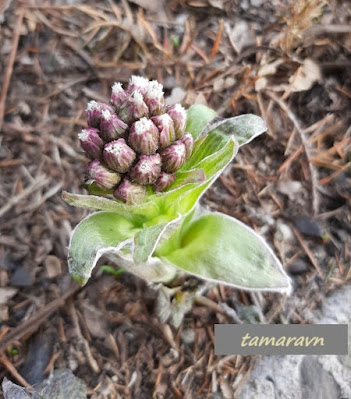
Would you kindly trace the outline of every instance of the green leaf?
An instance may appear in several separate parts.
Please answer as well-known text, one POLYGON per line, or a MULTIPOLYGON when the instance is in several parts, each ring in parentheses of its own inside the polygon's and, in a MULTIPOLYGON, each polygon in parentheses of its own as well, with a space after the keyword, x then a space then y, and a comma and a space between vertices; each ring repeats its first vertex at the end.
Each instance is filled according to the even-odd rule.
POLYGON ((207 124, 217 116, 217 113, 213 110, 201 104, 196 104, 192 106, 187 110, 187 122, 186 126, 185 131, 190 132, 193 136, 195 140, 207 124))
POLYGON ((161 223, 141 230, 135 235, 134 240, 134 244, 135 246, 133 255, 133 259, 136 265, 146 263, 148 259, 152 254, 157 244, 157 241, 167 225, 167 223, 161 223))
POLYGON ((289 278, 284 271, 281 264, 264 240, 251 229, 236 219, 220 213, 211 213, 197 217, 192 220, 188 217, 181 228, 174 233, 172 237, 157 248, 154 256, 158 256, 163 261, 168 262, 185 271, 205 279, 225 283, 240 288, 252 290, 289 291, 291 287, 289 278))
POLYGON ((246 144, 253 140, 254 138, 263 133, 267 130, 267 126, 261 117, 251 114, 246 114, 226 119, 220 118, 207 125, 202 134, 205 134, 210 131, 214 130, 223 134, 223 135, 235 137, 236 141, 238 142, 239 146, 246 144))
POLYGON ((137 205, 127 205, 119 201, 109 199, 101 196, 89 195, 75 194, 64 191, 62 194, 62 199, 70 205, 83 208, 113 212, 133 221, 137 225, 141 225, 151 217, 154 217, 157 213, 158 209, 154 203, 150 201, 137 205))
POLYGON ((98 212, 89 216, 79 223, 72 234, 68 252, 68 261, 70 273, 77 282, 84 285, 90 277, 92 271, 101 255, 111 252, 116 252, 129 243, 134 236, 139 230, 132 221, 124 217, 113 212, 98 212))

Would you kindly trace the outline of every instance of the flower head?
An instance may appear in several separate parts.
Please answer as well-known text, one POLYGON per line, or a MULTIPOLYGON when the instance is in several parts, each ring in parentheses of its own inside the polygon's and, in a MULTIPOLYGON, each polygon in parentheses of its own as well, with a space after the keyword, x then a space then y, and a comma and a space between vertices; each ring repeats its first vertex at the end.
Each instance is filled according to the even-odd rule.
POLYGON ((116 140, 112 141, 106 144, 103 151, 103 158, 109 168, 120 173, 124 173, 128 171, 133 163, 136 157, 135 152, 128 146, 123 138, 116 140))
POLYGON ((168 173, 161 171, 161 172, 155 184, 154 183, 154 188, 156 192, 164 191, 165 190, 174 182, 176 178, 176 174, 174 173, 168 173))
POLYGON ((194 140, 192 135, 188 132, 186 132, 180 139, 181 142, 185 145, 186 153, 186 159, 189 159, 192 153, 194 145, 194 140))
POLYGON ((149 110, 147 106, 141 93, 137 89, 131 93, 123 103, 120 108, 118 112, 119 117, 126 123, 129 124, 141 118, 149 116, 149 110))
POLYGON ((175 104, 175 105, 170 106, 167 108, 167 112, 171 117, 174 123, 175 132, 176 134, 176 138, 180 138, 183 135, 186 123, 186 112, 184 108, 179 104, 175 104))
POLYGON ((145 102, 149 108, 150 115, 156 115, 160 114, 164 112, 165 105, 163 89, 163 86, 155 80, 150 82, 149 81, 144 97, 145 102))
POLYGON ((186 159, 186 148, 184 144, 179 140, 174 143, 165 149, 161 150, 160 153, 162 161, 162 170, 168 173, 172 173, 179 169, 184 163, 186 159))
POLYGON ((122 84, 119 82, 115 82, 112 87, 112 91, 110 99, 110 103, 112 104, 115 109, 119 109, 124 102, 127 98, 128 97, 128 93, 122 88, 122 84))
POLYGON ((130 181, 128 178, 124 178, 118 187, 115 189, 113 194, 115 198, 129 205, 141 203, 145 200, 147 196, 147 192, 146 187, 130 181))
POLYGON ((82 148, 90 159, 99 159, 102 157, 102 153, 104 145, 104 141, 102 139, 99 134, 99 130, 95 128, 91 128, 87 127, 87 128, 82 130, 78 135, 82 148))
POLYGON ((92 101, 89 102, 85 111, 86 113, 86 117, 88 126, 96 128, 99 128, 102 115, 102 112, 105 110, 112 112, 114 111, 112 107, 110 105, 92 100, 92 101))
POLYGON ((193 147, 193 139, 190 133, 185 133, 186 113, 181 105, 170 106, 166 109, 163 90, 163 86, 155 80, 151 81, 141 76, 132 76, 127 87, 123 88, 120 82, 113 83, 110 104, 90 100, 86 110, 86 114, 88 127, 82 130, 78 136, 82 147, 88 157, 92 160, 87 167, 89 179, 105 194, 113 193, 115 199, 129 204, 138 203, 144 201, 150 193, 164 191, 168 189, 176 179, 177 171, 191 155, 193 147))
POLYGON ((155 153, 158 148, 159 136, 158 130, 154 124, 151 120, 144 117, 135 122, 131 127, 128 138, 128 144, 138 153, 145 155, 149 155, 155 153))
POLYGON ((88 164, 87 170, 89 178, 95 183, 97 187, 103 190, 109 190, 116 186, 120 182, 121 178, 120 174, 111 170, 106 167, 98 160, 95 160, 88 164))
POLYGON ((157 128, 159 132, 159 144, 160 148, 165 148, 169 146, 175 139, 175 137, 174 124, 172 119, 168 114, 164 113, 165 114, 158 115, 151 118, 152 122, 154 123, 157 128))
POLYGON ((112 141, 124 136, 125 133, 129 126, 121 120, 115 113, 105 108, 102 112, 100 123, 100 127, 101 135, 105 141, 112 141))
POLYGON ((160 154, 148 155, 150 156, 143 155, 139 157, 139 161, 136 164, 131 170, 129 174, 132 180, 133 181, 142 185, 153 184, 155 183, 161 171, 161 159, 160 154))

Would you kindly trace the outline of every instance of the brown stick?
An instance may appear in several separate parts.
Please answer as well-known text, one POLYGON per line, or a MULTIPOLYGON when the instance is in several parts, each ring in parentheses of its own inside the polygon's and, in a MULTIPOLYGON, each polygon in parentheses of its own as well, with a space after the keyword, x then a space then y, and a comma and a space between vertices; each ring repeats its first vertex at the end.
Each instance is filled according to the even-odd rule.
POLYGON ((318 273, 321 279, 324 280, 325 278, 325 276, 314 255, 307 245, 298 231, 294 226, 293 228, 292 228, 295 235, 301 246, 307 255, 313 265, 318 273))
POLYGON ((10 345, 15 341, 19 340, 25 336, 25 335, 32 334, 37 330, 40 325, 44 323, 47 319, 52 314, 60 307, 64 304, 66 300, 77 292, 82 288, 76 284, 71 288, 59 298, 46 305, 43 309, 39 311, 33 316, 23 323, 15 328, 3 338, 0 342, 0 353, 4 351, 10 345))
POLYGON ((19 40, 20 32, 22 25, 24 13, 24 8, 20 8, 14 32, 14 36, 13 40, 12 47, 5 75, 0 100, 0 129, 1 131, 4 116, 5 112, 5 104, 12 74, 14 62, 16 57, 18 45, 19 40))
POLYGON ((316 171, 312 164, 310 152, 306 137, 305 138, 304 130, 301 128, 300 123, 297 118, 289 108, 287 104, 272 92, 267 90, 267 95, 275 102, 277 103, 294 125, 296 129, 299 134, 302 146, 306 156, 311 179, 312 208, 313 214, 319 214, 319 200, 317 188, 318 184, 317 172, 316 171))
POLYGON ((0 364, 1 362, 4 366, 20 384, 29 390, 33 390, 33 388, 18 372, 14 366, 7 358, 5 355, 1 354, 0 357, 0 364))

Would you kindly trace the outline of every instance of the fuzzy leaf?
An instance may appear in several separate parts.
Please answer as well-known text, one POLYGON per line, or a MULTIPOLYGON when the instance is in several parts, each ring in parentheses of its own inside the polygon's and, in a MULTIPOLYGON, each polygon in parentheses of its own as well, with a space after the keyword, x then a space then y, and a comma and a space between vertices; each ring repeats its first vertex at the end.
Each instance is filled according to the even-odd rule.
POLYGON ((172 237, 157 248, 155 255, 165 262, 169 262, 181 269, 202 278, 227 284, 240 288, 252 290, 289 291, 291 287, 289 278, 284 271, 281 264, 263 239, 247 226, 232 217, 219 213, 212 213, 203 215, 192 220, 188 217, 181 228, 172 237))
POLYGON ((130 220, 122 216, 112 212, 98 212, 89 216, 79 223, 72 234, 68 252, 68 259, 69 269, 72 276, 78 283, 84 285, 90 277, 92 271, 101 255, 111 252, 115 252, 124 247, 139 230, 130 220))
POLYGON ((202 134, 205 134, 211 130, 215 130, 222 133, 223 135, 235 137, 236 141, 238 142, 239 146, 246 144, 253 140, 254 138, 263 133, 268 129, 263 119, 258 116, 251 114, 246 114, 226 119, 220 118, 207 125, 202 134))
POLYGON ((187 122, 185 130, 186 131, 191 133, 195 140, 199 136, 201 132, 210 121, 216 117, 217 113, 213 110, 201 104, 196 104, 192 106, 187 110, 187 122))
POLYGON ((146 263, 148 259, 152 254, 157 244, 157 241, 167 225, 167 223, 160 223, 158 224, 141 230, 134 236, 134 244, 135 246, 133 255, 133 259, 136 265, 146 263))

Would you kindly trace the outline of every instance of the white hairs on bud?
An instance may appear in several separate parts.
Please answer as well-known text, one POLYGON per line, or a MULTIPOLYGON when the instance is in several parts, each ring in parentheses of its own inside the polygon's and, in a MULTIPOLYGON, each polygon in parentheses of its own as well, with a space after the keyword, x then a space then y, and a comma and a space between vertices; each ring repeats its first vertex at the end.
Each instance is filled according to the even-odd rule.
POLYGON ((139 120, 140 121, 135 122, 135 126, 134 124, 136 134, 138 134, 139 135, 144 133, 152 128, 153 122, 145 117, 144 117, 139 120))
POLYGON ((161 124, 162 123, 166 124, 172 122, 172 118, 167 113, 163 113, 165 114, 158 115, 159 120, 161 120, 161 124))
POLYGON ((100 109, 100 105, 95 101, 94 100, 90 101, 87 105, 86 111, 98 110, 100 109))
POLYGON ((130 80, 130 84, 134 85, 138 87, 143 88, 147 87, 149 83, 148 79, 145 78, 140 76, 133 75, 130 80))
POLYGON ((154 80, 148 83, 147 92, 148 97, 152 99, 160 99, 163 95, 163 86, 158 81, 154 80))
POLYGON ((139 167, 139 172, 142 173, 149 173, 147 172, 152 171, 152 162, 149 160, 146 160, 142 161, 139 167))
POLYGON ((122 84, 119 82, 115 82, 112 87, 112 92, 115 94, 119 93, 123 91, 122 84))
POLYGON ((143 97, 141 93, 137 90, 135 90, 132 95, 133 100, 134 100, 137 105, 141 105, 143 101, 143 97))
POLYGON ((102 117, 107 121, 108 121, 112 118, 110 117, 112 116, 110 111, 108 110, 102 110, 102 117))
POLYGON ((123 143, 118 141, 114 141, 116 142, 112 142, 106 145, 104 149, 107 152, 112 153, 116 155, 119 155, 123 147, 123 143))
POLYGON ((168 173, 163 172, 160 176, 159 179, 166 183, 167 183, 172 180, 173 180, 173 175, 168 173))
POLYGON ((88 139, 89 135, 89 131, 88 131, 85 129, 83 129, 78 135, 79 140, 84 141, 86 141, 88 139))
POLYGON ((176 143, 173 148, 174 148, 174 151, 177 155, 182 156, 186 153, 186 149, 184 144, 182 143, 176 143))
POLYGON ((186 116, 186 112, 184 108, 183 108, 181 104, 178 103, 174 105, 173 108, 175 112, 177 112, 181 113, 184 117, 186 116))

